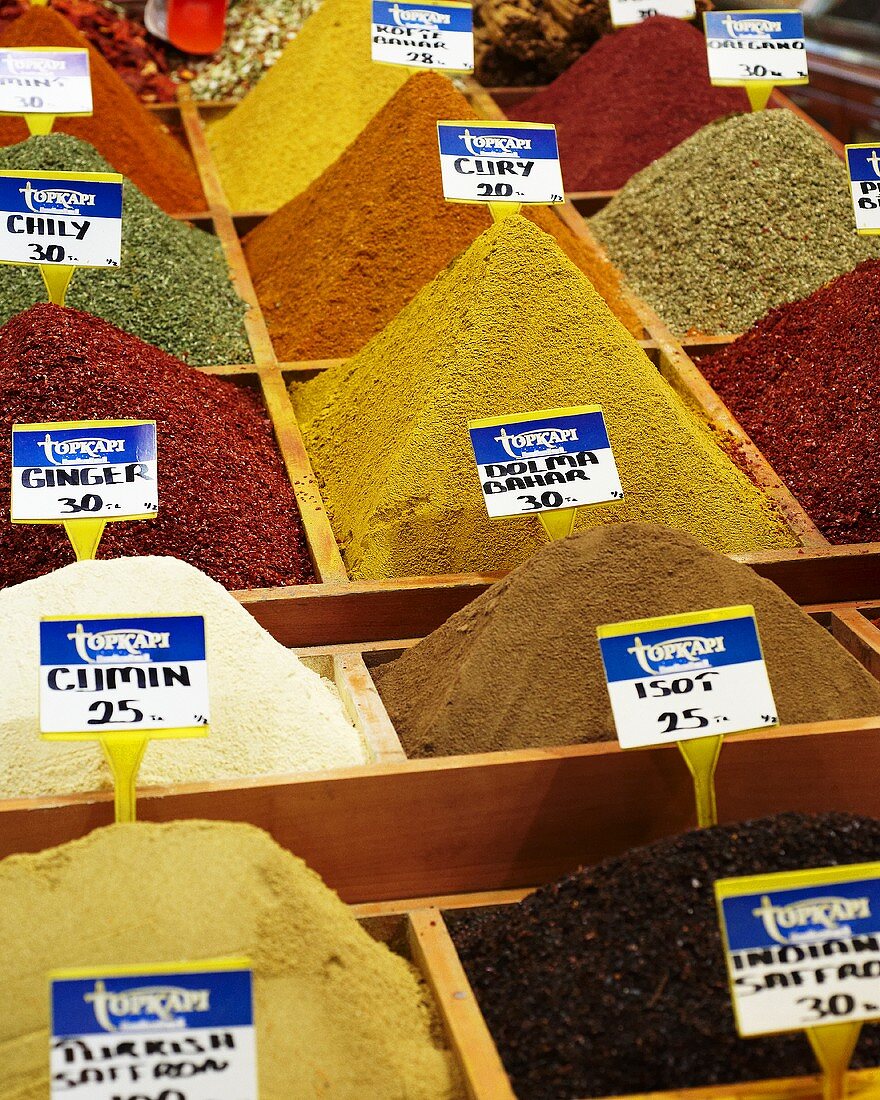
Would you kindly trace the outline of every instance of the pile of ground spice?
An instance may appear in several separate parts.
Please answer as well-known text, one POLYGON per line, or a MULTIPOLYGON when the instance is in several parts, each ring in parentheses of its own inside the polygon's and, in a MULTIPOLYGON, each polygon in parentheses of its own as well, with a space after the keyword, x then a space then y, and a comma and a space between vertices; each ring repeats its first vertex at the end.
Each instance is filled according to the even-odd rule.
MULTIPOLYGON (((314 578, 294 494, 274 441, 272 427, 258 394, 220 378, 197 372, 163 352, 89 314, 43 303, 12 319, 0 329, 0 466, 10 468, 12 424, 126 418, 157 420, 160 507, 158 520, 108 523, 98 554, 102 557, 151 554, 174 556, 186 560, 231 590, 308 582, 314 578)), ((19 526, 0 524, 0 587, 15 584, 71 562, 75 558, 61 527, 53 525, 19 526)), ((9 479, 0 480, 0 512, 9 515, 9 479)))
MULTIPOLYGON (((53 130, 70 134, 87 141, 163 209, 172 214, 191 213, 205 210, 207 205, 192 157, 148 109, 107 62, 63 16, 49 7, 31 7, 0 34, 0 48, 45 46, 88 48, 94 107, 93 116, 77 118, 57 118, 53 130)), ((0 147, 25 141, 29 132, 23 119, 13 116, 0 117, 0 147)))
POLYGON ((748 568, 700 545, 688 535, 643 522, 615 524, 549 544, 394 662, 375 669, 380 692, 408 757, 440 756, 611 740, 615 734, 595 628, 603 624, 744 604, 754 605, 765 659, 781 722, 792 723, 880 715, 880 684, 820 626, 778 588, 748 568))
POLYGON ((699 364, 702 370, 828 540, 837 543, 880 541, 880 260, 870 260, 825 286, 809 297, 770 312, 739 340, 699 364))
MULTIPOLYGON (((520 903, 481 912, 447 914, 453 938, 516 1093, 523 1100, 555 1100, 638 1093, 812 1074, 818 1069, 804 1032, 741 1040, 736 1033, 713 891, 716 879, 877 860, 880 856, 880 821, 847 814, 806 815, 789 813, 745 823, 690 832, 607 860, 543 888, 520 903)), ((880 1065, 880 1028, 865 1026, 852 1064, 856 1068, 880 1065)))
POLYGON ((0 863, 0 930, 16 948, 10 955, 0 993, 0 1099, 45 1100, 49 1092, 47 972, 61 968, 80 968, 248 957, 252 964, 260 1100, 329 1096, 343 1100, 458 1100, 464 1094, 427 985, 412 965, 369 936, 345 905, 309 868, 257 828, 243 824, 194 820, 159 824, 142 823, 102 828, 79 840, 35 854, 13 855, 0 863))
MULTIPOLYGON (((195 366, 250 362, 252 357, 243 323, 247 307, 234 290, 218 238, 167 215, 126 179, 123 188, 122 262, 118 268, 76 269, 68 290, 65 304, 94 313, 195 366)), ((33 137, 18 145, 0 150, 0 170, 105 172, 114 170, 90 145, 64 133, 33 137)), ((0 266, 0 323, 45 298, 46 290, 37 267, 0 266)))
POLYGON ((880 255, 880 241, 855 235, 847 168, 818 133, 788 110, 767 110, 711 123, 632 178, 608 206, 591 220, 593 230, 636 294, 644 298, 676 333, 740 334, 769 309, 812 292, 833 276, 852 269, 859 261, 880 255))
POLYGON ((361 0, 325 0, 320 9, 308 20, 297 37, 287 45, 278 61, 237 107, 209 127, 208 138, 231 208, 238 211, 274 210, 301 192, 337 158, 410 74, 405 67, 372 63, 368 14, 361 0))
MULTIPOLYGON (((141 21, 115 4, 90 0, 50 0, 50 6, 68 19, 144 102, 174 102, 177 87, 169 74, 169 65, 165 50, 159 40, 149 35, 141 21)), ((27 11, 29 6, 27 0, 1 0, 0 5, 0 30, 27 11)))
POLYGON ((709 82, 705 38, 693 25, 676 18, 656 16, 603 38, 546 89, 507 110, 509 118, 556 125, 566 187, 572 191, 618 189, 633 175, 717 117, 750 110, 747 94, 742 89, 713 87, 709 82))
MULTIPOLYGON (((415 295, 491 224, 485 206, 447 203, 444 199, 436 146, 437 120, 477 118, 467 100, 441 74, 425 73, 412 76, 333 165, 299 195, 254 229, 244 241, 245 254, 276 351, 283 361, 340 357, 354 354, 398 314, 415 295), (363 180, 372 180, 366 193, 363 180)), ((555 237, 570 259, 581 268, 630 331, 641 337, 643 327, 623 299, 618 276, 608 262, 594 257, 559 219, 545 207, 531 207, 526 216, 555 237)))
MULTIPOLYGON (((552 80, 574 63, 597 39, 612 32, 608 0, 476 0, 474 7, 475 46, 475 73, 480 82, 487 86, 524 85, 540 85, 552 80)), ((707 0, 696 0, 697 15, 713 5, 707 0)))
POLYGON ((225 39, 217 53, 207 58, 189 58, 177 72, 178 77, 191 81, 189 87, 194 97, 200 100, 242 99, 277 61, 286 45, 295 38, 305 21, 320 5, 320 0, 233 0, 227 11, 225 39))
POLYGON ((469 419, 591 402, 602 405, 624 491, 624 502, 580 511, 577 523, 584 528, 641 517, 693 533, 704 544, 731 551, 792 545, 795 541, 770 503, 722 450, 711 433, 682 403, 588 281, 547 234, 521 216, 513 216, 489 228, 355 357, 293 389, 293 398, 333 525, 352 575, 365 578, 513 568, 545 542, 539 523, 526 517, 491 522, 486 515, 466 426, 469 419))
POLYGON ((39 727, 39 620, 44 617, 193 614, 205 617, 210 704, 210 727, 208 737, 181 741, 152 741, 147 748, 138 778, 140 786, 233 780, 362 765, 369 757, 358 733, 351 724, 335 689, 263 630, 232 595, 197 569, 173 558, 141 557, 76 563, 25 583, 0 590, 0 655, 15 673, 0 697, 0 798, 30 798, 111 789, 114 780, 98 743, 49 743, 33 735, 39 727))

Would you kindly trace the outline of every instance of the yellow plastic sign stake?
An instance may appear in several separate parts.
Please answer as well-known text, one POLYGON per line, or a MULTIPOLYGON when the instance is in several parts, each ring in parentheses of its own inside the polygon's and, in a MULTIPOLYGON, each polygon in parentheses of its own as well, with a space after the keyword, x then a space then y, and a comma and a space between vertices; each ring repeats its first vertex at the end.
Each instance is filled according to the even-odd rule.
POLYGON ((50 303, 60 306, 64 306, 66 293, 74 272, 74 266, 61 264, 55 265, 40 264, 39 269, 48 292, 50 303))
POLYGON ((106 523, 105 519, 79 519, 64 521, 63 526, 75 553, 77 561, 94 560, 106 523))
POLYGON ((844 1100, 846 1093, 846 1076, 862 1027, 862 1022, 852 1022, 806 1029, 807 1035, 824 1075, 823 1084, 823 1100, 844 1100))
POLYGON ((551 541, 561 540, 572 534, 577 512, 576 507, 551 511, 541 512, 538 517, 546 533, 551 541))
POLYGON ((149 738, 146 733, 115 732, 100 737, 101 745, 114 777, 115 789, 115 823, 130 823, 136 821, 136 781, 149 738))
POLYGON ((521 212, 522 204, 514 202, 490 202, 487 205, 494 222, 499 222, 506 218, 518 215, 521 212))
POLYGON ((750 81, 744 84, 751 106, 752 112, 757 112, 765 109, 774 89, 773 82, 755 81, 750 81))
POLYGON ((27 113, 23 116, 28 128, 29 132, 31 136, 44 135, 51 133, 54 125, 55 115, 40 113, 27 113))
POLYGON ((694 785, 698 826, 703 829, 717 824, 717 814, 714 777, 723 742, 723 735, 714 735, 706 737, 677 742, 692 777, 694 785))

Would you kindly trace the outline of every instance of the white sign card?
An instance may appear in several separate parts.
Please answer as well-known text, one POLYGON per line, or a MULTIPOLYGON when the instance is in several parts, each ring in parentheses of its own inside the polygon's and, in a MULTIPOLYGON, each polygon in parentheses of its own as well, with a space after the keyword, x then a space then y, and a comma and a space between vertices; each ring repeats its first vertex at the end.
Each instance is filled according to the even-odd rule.
POLYGON ((600 626, 597 632, 617 734, 621 748, 636 748, 767 727, 778 723, 777 713, 761 649, 753 607, 745 605, 600 626))
POLYGON ((550 125, 509 122, 442 121, 437 123, 443 192, 446 200, 456 202, 512 202, 522 204, 547 204, 564 202, 564 194, 555 126, 550 125))

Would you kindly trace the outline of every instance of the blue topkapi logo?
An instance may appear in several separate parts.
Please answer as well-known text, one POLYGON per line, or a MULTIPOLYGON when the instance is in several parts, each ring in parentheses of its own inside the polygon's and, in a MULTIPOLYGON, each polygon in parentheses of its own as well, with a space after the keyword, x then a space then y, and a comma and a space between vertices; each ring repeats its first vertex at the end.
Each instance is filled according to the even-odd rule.
POLYGON ((67 51, 36 51, 20 49, 0 49, 0 79, 5 77, 52 78, 83 78, 89 76, 88 54, 85 50, 67 51))
POLYGON ((170 1031, 197 1028, 221 1028, 250 1026, 253 1022, 251 970, 229 970, 186 973, 146 973, 135 976, 92 978, 55 979, 52 984, 52 1030, 55 1037, 67 1037, 126 1032, 170 1031))
POLYGON ((479 465, 505 463, 513 459, 545 458, 558 455, 573 454, 610 448, 610 443, 601 411, 548 418, 539 418, 532 421, 521 421, 499 426, 477 426, 469 429, 476 460, 479 465))
POLYGON ((137 424, 133 425, 104 426, 90 430, 84 428, 14 429, 12 439, 12 467, 30 468, 139 463, 155 461, 157 457, 156 433, 155 424, 137 424))
POLYGON ((803 15, 799 12, 769 12, 765 13, 743 12, 705 12, 705 30, 707 39, 719 39, 728 41, 759 40, 771 41, 780 40, 802 39, 804 35, 803 15))
POLYGON ((40 662, 42 666, 123 665, 157 663, 163 664, 205 661, 205 632, 203 616, 146 617, 68 620, 43 620, 40 624, 40 662))
POLYGON ((84 180, 31 178, 0 174, 0 210, 9 213, 17 213, 33 215, 78 216, 84 214, 94 218, 122 219, 122 184, 117 182, 84 180))
POLYGON ((372 20, 374 24, 382 26, 395 26, 446 31, 471 32, 473 24, 472 7, 448 7, 441 4, 410 4, 390 3, 385 0, 373 0, 372 9, 372 20))
POLYGON ((533 160, 558 160, 559 155, 555 130, 551 128, 518 128, 514 127, 449 124, 440 122, 438 126, 440 152, 442 156, 468 156, 482 158, 526 159, 533 160))
POLYGON ((880 182, 880 145, 867 148, 847 148, 847 161, 850 178, 852 182, 871 182, 876 183, 880 182))
POLYGON ((762 656, 755 621, 750 615, 691 627, 677 626, 600 638, 600 646, 608 682, 642 679, 647 676, 682 673, 762 660, 762 656))
POLYGON ((854 881, 758 893, 722 898, 722 910, 730 951, 761 950, 780 945, 800 945, 831 940, 872 935, 880 932, 880 882, 876 878, 854 881))

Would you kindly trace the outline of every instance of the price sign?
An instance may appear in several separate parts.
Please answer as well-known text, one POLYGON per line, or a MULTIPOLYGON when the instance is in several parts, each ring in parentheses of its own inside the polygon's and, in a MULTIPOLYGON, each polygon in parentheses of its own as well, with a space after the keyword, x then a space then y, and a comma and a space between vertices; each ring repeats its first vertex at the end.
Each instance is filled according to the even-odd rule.
POLYGON ((866 235, 880 234, 880 143, 866 143, 845 146, 857 232, 866 235))
POLYGON ((858 1022, 880 1017, 880 862, 720 880, 714 885, 738 1033, 744 1037, 858 1022))
POLYGON ((704 13, 710 79, 712 84, 724 86, 741 85, 756 82, 784 85, 809 83, 802 13, 797 11, 755 10, 751 11, 712 11, 704 13))
POLYGON ((92 518, 108 520, 135 520, 156 518, 158 506, 156 423, 152 421, 111 420, 14 425, 12 431, 11 517, 13 523, 63 522, 79 518, 92 518))
POLYGON ((600 626, 597 631, 618 738, 622 748, 634 748, 733 733, 777 724, 776 709, 763 657, 753 607, 746 605, 600 626))
POLYGON ((188 730, 191 736, 205 736, 209 717, 209 703, 204 620, 202 616, 141 616, 105 618, 47 618, 40 621, 40 731, 45 740, 95 739, 105 733, 160 731, 167 731, 177 736, 188 730))
POLYGON ((47 114, 55 116, 80 116, 93 114, 93 106, 88 51, 84 49, 68 48, 25 47, 0 49, 0 114, 47 114))
POLYGON ((600 406, 579 406, 471 421, 468 426, 488 515, 492 518, 524 515, 621 500, 623 492, 600 406))
POLYGON ((663 15, 688 20, 696 17, 696 6, 694 0, 609 0, 610 13, 612 26, 621 27, 635 24, 657 15, 663 15))
POLYGON ((122 176, 115 173, 4 172, 0 172, 0 263, 40 265, 63 265, 71 267, 118 267, 120 262, 122 229, 122 176))
POLYGON ((437 124, 444 197, 449 201, 478 203, 511 202, 522 204, 563 203, 564 196, 555 126, 551 125, 509 122, 442 121, 437 124))
POLYGON ((50 974, 51 1031, 50 1058, 51 1100, 71 1095, 73 1089, 81 1100, 232 1100, 258 1100, 256 1049, 253 1008, 252 973, 248 959, 238 959, 144 967, 118 967, 60 971, 50 974))
POLYGON ((408 5, 386 0, 372 0, 372 60, 382 63, 403 65, 416 68, 442 69, 447 71, 472 72, 474 67, 473 14, 471 4, 449 2, 408 5))

